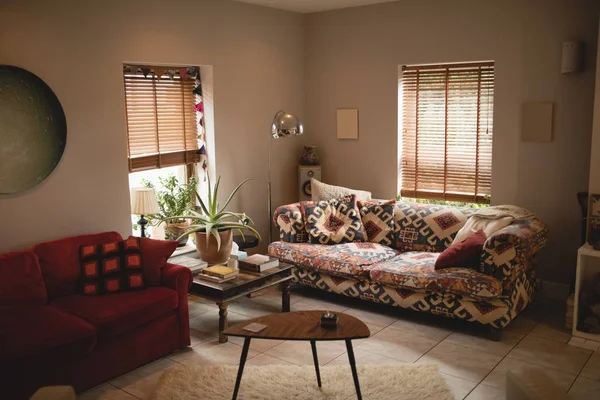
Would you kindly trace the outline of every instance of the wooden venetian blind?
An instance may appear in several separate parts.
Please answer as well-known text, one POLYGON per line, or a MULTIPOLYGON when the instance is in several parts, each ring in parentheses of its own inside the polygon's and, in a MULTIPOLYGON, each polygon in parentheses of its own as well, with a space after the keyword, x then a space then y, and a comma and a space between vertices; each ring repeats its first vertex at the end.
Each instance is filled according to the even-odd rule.
POLYGON ((492 140, 494 79, 494 62, 482 62, 478 63, 439 65, 413 65, 403 67, 402 86, 402 136, 401 195, 407 197, 483 203, 489 202, 491 190, 492 140))
POLYGON ((124 79, 126 106, 129 168, 130 172, 198 162, 197 126, 195 109, 194 80, 187 78, 183 79, 178 73, 173 74, 173 70, 179 70, 174 66, 170 75, 164 73, 169 67, 154 67, 142 66, 138 69, 127 65, 124 69, 124 79), (145 75, 141 68, 145 69, 145 75))

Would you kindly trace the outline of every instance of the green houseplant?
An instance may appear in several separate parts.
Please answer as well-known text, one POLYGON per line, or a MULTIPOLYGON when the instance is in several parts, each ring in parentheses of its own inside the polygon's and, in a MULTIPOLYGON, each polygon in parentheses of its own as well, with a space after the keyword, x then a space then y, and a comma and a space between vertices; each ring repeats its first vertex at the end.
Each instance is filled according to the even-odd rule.
POLYGON ((205 203, 196 191, 196 196, 200 207, 198 211, 192 210, 184 216, 178 216, 173 218, 188 218, 191 222, 184 235, 194 233, 196 234, 196 246, 200 256, 203 260, 210 264, 224 263, 230 256, 232 245, 232 230, 238 230, 243 237, 243 231, 248 231, 256 235, 260 241, 261 237, 255 228, 250 225, 254 222, 244 213, 237 213, 225 210, 237 192, 249 179, 243 180, 232 192, 222 207, 218 201, 218 193, 220 182, 220 177, 214 187, 208 179, 207 203, 205 203))
POLYGON ((192 177, 188 183, 180 183, 174 175, 170 174, 165 178, 159 177, 160 188, 157 191, 156 185, 144 179, 142 183, 145 187, 154 189, 157 199, 160 213, 148 216, 149 221, 153 225, 159 225, 162 221, 166 222, 165 231, 165 238, 171 240, 178 240, 180 246, 185 245, 187 241, 188 235, 184 234, 191 223, 187 216, 194 207, 194 197, 196 193, 197 185, 196 180, 192 177))

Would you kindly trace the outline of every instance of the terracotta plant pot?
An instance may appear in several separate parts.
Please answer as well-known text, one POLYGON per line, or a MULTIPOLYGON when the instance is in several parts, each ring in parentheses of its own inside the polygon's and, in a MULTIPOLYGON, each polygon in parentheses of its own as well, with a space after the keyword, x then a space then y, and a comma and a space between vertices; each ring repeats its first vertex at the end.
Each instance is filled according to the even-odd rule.
POLYGON ((217 250, 217 242, 214 236, 210 234, 208 245, 206 239, 206 233, 202 232, 196 232, 196 245, 200 258, 209 264, 221 264, 226 262, 231 254, 232 246, 232 239, 233 235, 231 229, 219 232, 221 240, 221 245, 219 250, 217 250))
MULTIPOLYGON (((187 231, 191 223, 188 219, 184 222, 178 223, 170 223, 166 225, 165 230, 165 238, 169 240, 175 240, 187 231)), ((187 243, 189 234, 179 239, 178 247, 184 246, 187 243)))

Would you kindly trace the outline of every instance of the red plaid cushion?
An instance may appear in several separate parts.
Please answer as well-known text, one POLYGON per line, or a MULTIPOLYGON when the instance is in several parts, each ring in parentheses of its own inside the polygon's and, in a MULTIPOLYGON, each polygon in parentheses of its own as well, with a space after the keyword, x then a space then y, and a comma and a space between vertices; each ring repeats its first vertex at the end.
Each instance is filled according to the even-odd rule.
POLYGON ((84 245, 80 247, 81 274, 80 278, 81 292, 87 295, 93 295, 124 291, 143 289, 145 285, 143 275, 139 237, 130 237, 126 240, 112 243, 93 245, 84 245))

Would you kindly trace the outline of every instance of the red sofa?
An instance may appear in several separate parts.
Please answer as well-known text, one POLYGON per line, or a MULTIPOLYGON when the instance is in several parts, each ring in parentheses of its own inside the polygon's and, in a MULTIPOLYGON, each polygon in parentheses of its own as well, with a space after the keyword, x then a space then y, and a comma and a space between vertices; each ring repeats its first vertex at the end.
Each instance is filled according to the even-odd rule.
POLYGON ((0 397, 8 399, 28 398, 37 388, 47 385, 70 385, 80 392, 190 344, 187 292, 192 279, 189 269, 167 263, 167 255, 160 251, 161 242, 155 241, 146 250, 142 241, 142 259, 146 288, 142 290, 93 296, 86 296, 78 294, 79 264, 79 249, 81 245, 100 244, 119 241, 123 239, 116 231, 98 234, 77 236, 39 244, 29 251, 0 254, 0 397))

